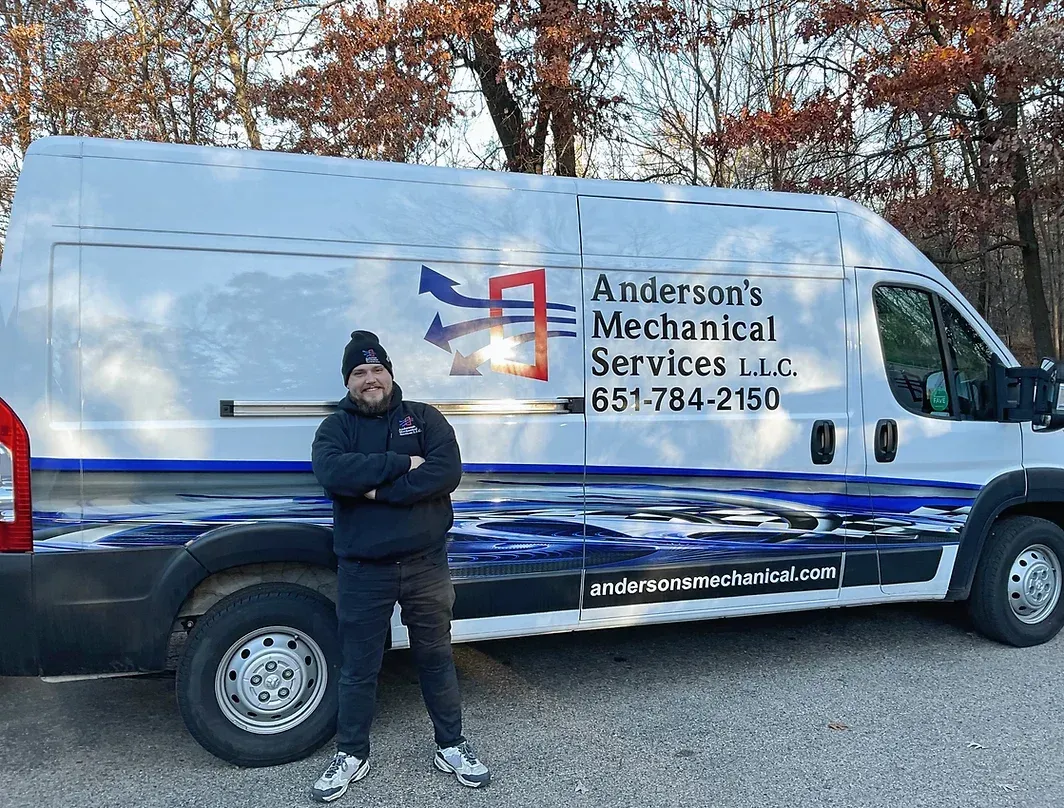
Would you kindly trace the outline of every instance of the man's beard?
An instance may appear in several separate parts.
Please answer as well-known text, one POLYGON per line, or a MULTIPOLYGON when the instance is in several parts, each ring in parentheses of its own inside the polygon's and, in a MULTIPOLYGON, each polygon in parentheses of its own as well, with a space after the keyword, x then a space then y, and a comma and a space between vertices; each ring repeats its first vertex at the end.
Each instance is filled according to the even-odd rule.
POLYGON ((384 415, 389 409, 392 398, 392 394, 390 391, 381 397, 379 402, 373 403, 359 396, 351 396, 352 400, 359 414, 366 416, 373 417, 384 415))

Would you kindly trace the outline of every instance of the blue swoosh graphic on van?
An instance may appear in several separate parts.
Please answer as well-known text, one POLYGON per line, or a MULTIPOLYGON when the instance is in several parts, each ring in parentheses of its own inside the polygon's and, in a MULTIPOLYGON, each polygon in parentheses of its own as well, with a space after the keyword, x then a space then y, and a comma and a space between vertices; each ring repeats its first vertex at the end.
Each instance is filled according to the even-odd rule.
MULTIPOLYGON (((419 290, 419 294, 430 293, 438 300, 449 305, 465 308, 531 309, 535 306, 532 300, 485 299, 468 297, 459 293, 453 288, 461 283, 448 277, 422 264, 419 290)), ((545 308, 576 312, 576 307, 567 304, 547 302, 545 308)))
MULTIPOLYGON (((521 315, 481 318, 460 322, 444 326, 440 314, 438 313, 424 336, 425 340, 451 353, 449 341, 473 333, 490 328, 520 323, 534 323, 534 316, 521 315)), ((557 323, 576 324, 577 320, 573 318, 558 316, 548 316, 546 321, 557 323)))

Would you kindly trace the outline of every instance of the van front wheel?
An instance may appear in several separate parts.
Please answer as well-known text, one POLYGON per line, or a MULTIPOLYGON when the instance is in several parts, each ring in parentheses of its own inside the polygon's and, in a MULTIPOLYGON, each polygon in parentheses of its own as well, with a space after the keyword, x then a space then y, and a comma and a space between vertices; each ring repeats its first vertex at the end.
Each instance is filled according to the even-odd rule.
POLYGON ((197 623, 190 636, 176 676, 177 701, 187 729, 201 745, 216 756, 237 765, 252 767, 277 765, 304 758, 325 744, 335 733, 340 656, 334 606, 327 598, 304 587, 282 583, 257 585, 232 594, 211 608, 197 623))
POLYGON ((1061 596, 1064 585, 1064 530, 1052 522, 1034 517, 1018 516, 1004 519, 994 525, 976 571, 969 603, 969 611, 976 628, 986 636, 1007 644, 1024 647, 1045 643, 1056 635, 1064 625, 1064 600, 1061 596))

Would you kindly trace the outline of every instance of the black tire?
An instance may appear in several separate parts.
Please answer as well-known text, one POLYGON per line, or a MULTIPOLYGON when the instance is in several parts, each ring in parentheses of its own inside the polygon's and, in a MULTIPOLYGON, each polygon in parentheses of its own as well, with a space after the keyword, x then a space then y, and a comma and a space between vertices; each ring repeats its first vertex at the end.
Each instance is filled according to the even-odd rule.
POLYGON ((217 757, 239 766, 258 767, 278 765, 305 758, 325 744, 335 734, 340 657, 335 606, 329 599, 305 587, 283 583, 267 583, 246 588, 225 598, 209 610, 197 623, 190 635, 177 671, 176 690, 179 709, 190 734, 206 749, 217 757), (259 628, 283 626, 299 631, 317 644, 326 660, 328 674, 325 691, 320 703, 302 722, 285 731, 274 734, 259 734, 240 728, 222 712, 215 694, 216 673, 222 658, 237 641, 259 628))
POLYGON ((989 638, 1015 647, 1027 647, 1045 643, 1055 637, 1064 625, 1064 596, 1060 597, 1053 609, 1038 623, 1030 624, 1022 622, 1010 606, 1008 589, 1010 572, 1013 563, 1024 550, 1034 545, 1045 545, 1064 562, 1064 530, 1054 523, 1040 518, 1025 516, 1015 516, 1000 520, 992 528, 976 570, 969 602, 969 614, 976 629, 989 638))

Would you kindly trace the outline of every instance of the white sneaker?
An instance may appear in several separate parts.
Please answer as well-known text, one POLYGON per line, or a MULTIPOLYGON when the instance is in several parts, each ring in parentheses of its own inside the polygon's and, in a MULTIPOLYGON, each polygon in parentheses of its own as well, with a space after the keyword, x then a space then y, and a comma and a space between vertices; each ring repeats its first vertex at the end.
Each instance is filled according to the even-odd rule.
POLYGON ((364 778, 368 772, 369 766, 368 758, 364 760, 342 752, 337 752, 322 776, 318 778, 311 790, 311 796, 315 801, 324 803, 331 802, 343 796, 348 789, 350 784, 364 778))
POLYGON ((468 742, 464 741, 455 747, 442 748, 438 747, 434 759, 434 766, 441 771, 454 774, 460 783, 471 788, 477 788, 490 783, 491 777, 488 768, 477 758, 476 754, 468 742))

